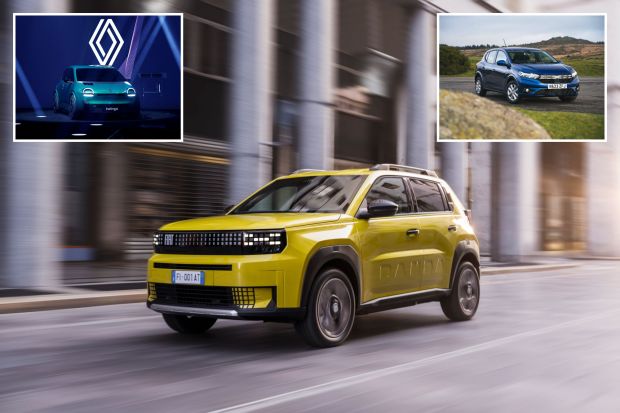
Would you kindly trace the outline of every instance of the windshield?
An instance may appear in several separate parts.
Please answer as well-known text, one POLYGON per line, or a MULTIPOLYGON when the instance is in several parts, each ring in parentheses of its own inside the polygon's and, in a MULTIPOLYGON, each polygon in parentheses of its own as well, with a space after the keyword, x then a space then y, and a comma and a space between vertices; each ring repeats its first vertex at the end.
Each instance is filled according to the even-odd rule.
POLYGON ((521 50, 517 51, 509 51, 508 53, 513 64, 541 64, 558 63, 558 61, 546 52, 539 50, 521 50))
POLYGON ((361 175, 328 175, 324 176, 312 176, 277 180, 264 188, 233 210, 230 214, 253 213, 286 212, 325 212, 344 213, 365 177, 361 175))
POLYGON ((77 80, 80 81, 103 82, 124 82, 125 78, 115 69, 110 68, 110 69, 87 68, 85 69, 76 69, 77 80))

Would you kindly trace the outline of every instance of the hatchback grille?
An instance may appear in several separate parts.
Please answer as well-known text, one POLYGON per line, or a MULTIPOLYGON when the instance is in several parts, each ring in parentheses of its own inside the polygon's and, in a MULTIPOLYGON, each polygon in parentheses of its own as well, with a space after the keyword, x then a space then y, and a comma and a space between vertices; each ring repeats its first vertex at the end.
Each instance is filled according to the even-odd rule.
POLYGON ((573 79, 572 75, 541 75, 539 79, 541 83, 550 84, 567 83, 573 80, 573 79))

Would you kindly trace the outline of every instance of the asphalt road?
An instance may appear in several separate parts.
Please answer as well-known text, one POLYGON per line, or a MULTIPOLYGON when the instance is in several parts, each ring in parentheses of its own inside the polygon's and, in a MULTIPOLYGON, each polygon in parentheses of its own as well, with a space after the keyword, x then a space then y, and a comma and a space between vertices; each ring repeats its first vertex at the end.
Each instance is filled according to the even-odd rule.
MULTIPOLYGON (((580 93, 576 100, 572 102, 562 102, 557 98, 529 98, 521 100, 516 106, 520 108, 544 111, 556 111, 604 114, 605 103, 604 99, 605 85, 604 78, 594 77, 589 78, 580 78, 580 84, 581 88, 580 93)), ((474 85, 473 78, 453 77, 440 77, 440 89, 446 89, 464 91, 474 93, 474 85)), ((507 101, 504 95, 493 92, 488 92, 486 98, 498 103, 511 106, 507 101)))
POLYGON ((159 316, 136 304, 4 315, 0 316, 0 412, 200 412, 231 408, 235 411, 305 412, 418 411, 496 412, 555 411, 617 412, 620 396, 620 261, 591 261, 573 269, 483 277, 481 306, 473 321, 459 323, 447 322, 436 303, 359 317, 348 343, 335 349, 317 350, 306 347, 287 324, 219 321, 211 331, 200 337, 183 337, 169 331, 159 316))

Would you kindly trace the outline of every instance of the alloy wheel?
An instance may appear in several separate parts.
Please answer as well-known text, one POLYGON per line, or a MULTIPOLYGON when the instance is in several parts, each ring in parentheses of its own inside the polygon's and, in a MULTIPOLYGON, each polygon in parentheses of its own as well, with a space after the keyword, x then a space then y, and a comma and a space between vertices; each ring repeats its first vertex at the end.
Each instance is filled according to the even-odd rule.
POLYGON ((469 316, 475 312, 478 304, 479 290, 479 284, 477 276, 471 268, 465 268, 462 273, 459 280, 458 291, 457 289, 459 303, 463 313, 469 316))
POLYGON ((477 78, 475 82, 475 90, 476 94, 480 94, 481 90, 482 90, 482 86, 480 78, 477 78))
POLYGON ((507 88, 507 93, 508 99, 512 102, 518 100, 518 87, 514 82, 510 82, 507 88))
POLYGON ((338 339, 344 334, 346 334, 351 318, 353 314, 352 310, 353 302, 350 292, 346 285, 341 279, 335 278, 331 278, 324 283, 321 288, 316 303, 317 324, 322 334, 329 339, 338 339))

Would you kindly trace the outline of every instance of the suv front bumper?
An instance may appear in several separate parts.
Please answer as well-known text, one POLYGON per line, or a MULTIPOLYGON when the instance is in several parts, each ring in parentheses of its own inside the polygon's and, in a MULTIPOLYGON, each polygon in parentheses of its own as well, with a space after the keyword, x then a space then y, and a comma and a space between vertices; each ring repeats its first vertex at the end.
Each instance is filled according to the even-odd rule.
POLYGON ((580 87, 579 78, 577 77, 571 81, 566 83, 566 88, 562 89, 556 89, 547 87, 549 84, 536 79, 531 79, 520 77, 519 80, 519 96, 540 97, 549 97, 572 96, 578 96, 580 87))
POLYGON ((147 302, 148 307, 161 313, 227 318, 254 319, 288 319, 302 317, 306 312, 300 307, 301 299, 302 266, 300 258, 283 252, 278 254, 237 255, 223 256, 172 254, 153 254, 148 263, 148 282, 149 294, 147 302), (172 279, 173 270, 196 270, 202 272, 204 282, 200 285, 173 284, 172 279))

